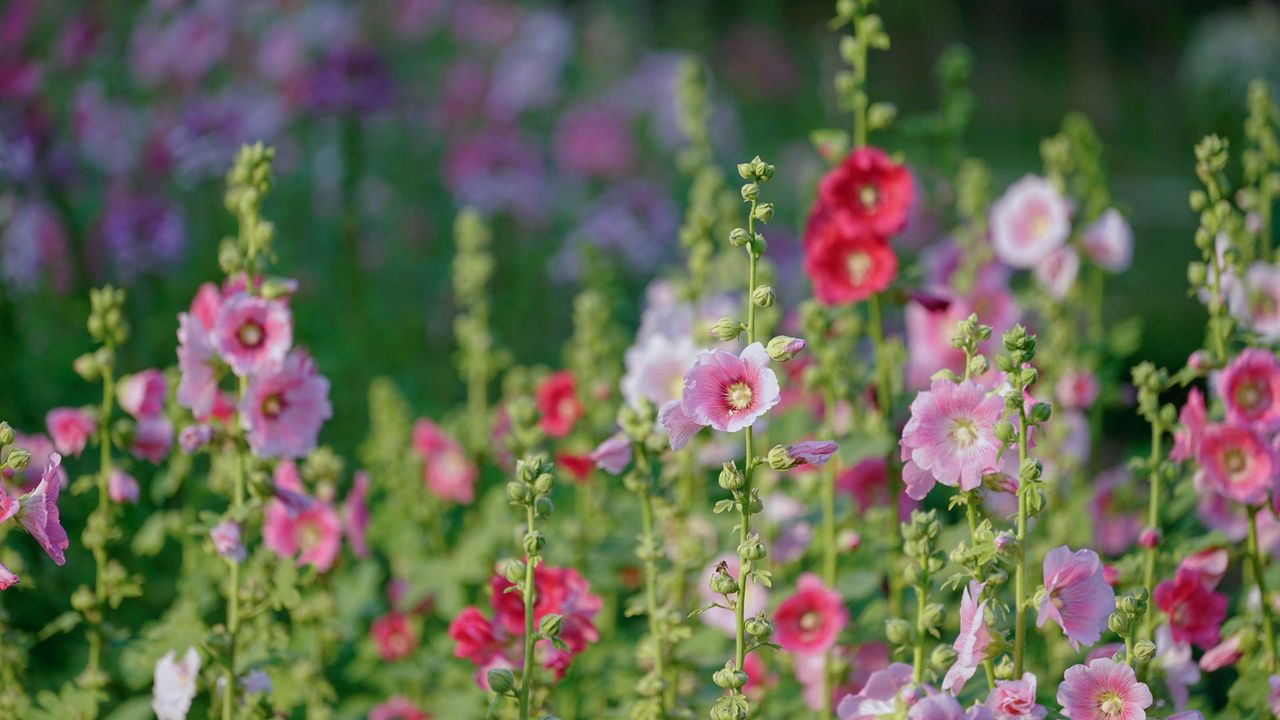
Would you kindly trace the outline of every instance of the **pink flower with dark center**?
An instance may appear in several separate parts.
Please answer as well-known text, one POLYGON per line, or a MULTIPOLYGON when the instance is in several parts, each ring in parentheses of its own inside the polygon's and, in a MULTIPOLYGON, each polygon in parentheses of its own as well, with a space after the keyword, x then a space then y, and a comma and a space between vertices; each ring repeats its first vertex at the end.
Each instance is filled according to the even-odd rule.
POLYGON ((1249 348, 1244 350, 1224 368, 1218 377, 1218 393, 1225 403, 1227 422, 1246 426, 1259 425, 1274 428, 1280 421, 1280 364, 1271 352, 1255 348, 1249 348))
POLYGON ((1091 407, 1099 395, 1099 386, 1096 376, 1090 371, 1083 369, 1073 369, 1063 373, 1054 386, 1056 397, 1063 408, 1068 409, 1085 410, 1091 407))
POLYGON ((278 497, 268 503, 264 516, 263 543, 279 556, 285 558, 297 558, 298 566, 313 565, 319 573, 327 572, 331 568, 340 548, 342 532, 341 523, 336 512, 328 502, 318 501, 311 502, 308 507, 300 511, 293 511, 278 497))
POLYGON ((737 432, 751 425, 779 402, 780 394, 776 373, 768 367, 770 359, 763 345, 757 342, 748 346, 738 355, 720 349, 701 351, 684 377, 682 397, 678 405, 670 404, 660 413, 660 421, 667 428, 673 449, 680 449, 697 430, 696 426, 709 426, 721 432, 737 432))
POLYGON ((355 473, 353 484, 344 501, 342 511, 343 530, 356 557, 363 558, 368 555, 367 532, 370 519, 367 501, 369 482, 369 474, 363 470, 355 473))
POLYGON ((329 380, 317 374, 313 361, 304 351, 291 352, 279 369, 251 377, 239 408, 240 417, 250 447, 256 455, 267 458, 304 456, 314 449, 320 429, 333 413, 329 398, 329 380))
POLYGON ((163 373, 155 368, 123 377, 117 386, 117 398, 121 408, 137 419, 149 418, 163 410, 167 386, 163 373))
POLYGON ((97 429, 97 422, 90 414, 79 408, 62 407, 49 411, 46 417, 46 427, 55 447, 59 453, 78 457, 85 447, 88 440, 97 429))
POLYGON ((1062 628, 1071 646, 1077 649, 1082 645, 1089 646, 1097 642, 1107 625, 1108 618, 1115 608, 1115 595, 1110 585, 1104 579, 1102 563, 1095 551, 1083 549, 1073 552, 1065 545, 1053 549, 1046 555, 1043 566, 1045 590, 1037 618, 1037 626, 1041 627, 1050 619, 1062 628))
POLYGON ((990 237, 996 256, 1007 265, 1016 268, 1032 268, 1065 243, 1071 231, 1070 206, 1053 184, 1043 178, 1028 175, 1014 184, 992 205, 990 213, 990 237))
POLYGON ((1145 709, 1153 703, 1153 697, 1147 685, 1138 681, 1134 671, 1130 666, 1104 658, 1098 658, 1085 665, 1076 665, 1067 669, 1063 682, 1058 687, 1057 700, 1062 708, 1062 716, 1075 720, 1145 720, 1146 714, 1145 709))
POLYGON ((1195 457, 1207 424, 1207 413, 1203 395, 1198 388, 1193 388, 1189 391, 1186 403, 1180 410, 1178 427, 1174 431, 1174 443, 1169 455, 1172 460, 1184 461, 1195 457))
POLYGON ((371 623, 370 634, 377 648, 380 657, 385 661, 392 662, 406 658, 413 652, 418 642, 418 633, 407 616, 399 612, 391 611, 371 623))
POLYGON ((29 533, 53 560, 59 566, 65 564, 65 551, 69 545, 68 537, 60 522, 60 514, 57 502, 60 490, 58 470, 61 460, 60 456, 55 453, 49 459, 40 482, 35 489, 19 498, 19 509, 16 516, 21 527, 29 533))
POLYGON ((878 148, 866 146, 855 149, 821 179, 815 205, 827 208, 837 226, 848 232, 866 232, 886 238, 902 229, 915 195, 915 189, 910 173, 904 166, 894 163, 884 151, 878 148))
POLYGON ((413 430, 413 447, 424 461, 423 476, 426 487, 437 497, 467 505, 474 500, 474 485, 479 471, 468 457, 460 443, 432 421, 424 418, 416 421, 413 430))
POLYGON ((158 464, 162 462, 169 453, 172 446, 174 433, 172 424, 165 416, 155 415, 138 421, 129 449, 134 456, 158 464))
POLYGON ((805 654, 823 652, 834 644, 837 636, 848 622, 848 613, 837 591, 827 588, 816 575, 805 573, 799 577, 796 593, 782 602, 774 613, 775 631, 774 638, 783 649, 789 652, 805 654))
POLYGON ((1042 720, 1047 716, 1048 710, 1036 702, 1036 694, 1037 678, 1033 673, 1025 672, 1020 680, 998 680, 987 696, 985 705, 991 714, 992 720, 1042 720))
POLYGON ((911 416, 904 428, 900 443, 904 464, 903 475, 908 495, 914 499, 923 499, 935 482, 965 490, 972 490, 980 485, 984 474, 995 471, 1001 443, 995 438, 994 428, 1003 411, 1004 401, 996 393, 988 394, 983 386, 971 380, 956 384, 943 379, 933 381, 930 391, 920 392, 911 405, 911 416))
POLYGON ((1084 231, 1083 242, 1085 252, 1091 260, 1106 270, 1117 273, 1122 272, 1128 268, 1132 260, 1133 244, 1133 234, 1128 224, 1117 209, 1112 208, 1107 210, 1084 231))
POLYGON ((240 293, 223 300, 212 333, 213 345, 235 374, 241 376, 277 371, 285 361, 292 343, 292 317, 288 305, 280 300, 271 300, 246 293, 240 293))
POLYGON ((1153 595, 1154 604, 1168 616, 1173 638, 1176 642, 1189 642, 1204 649, 1214 646, 1220 640, 1220 627, 1226 616, 1227 596, 1214 592, 1205 585, 1199 573, 1189 568, 1180 568, 1172 581, 1163 581, 1156 586, 1153 595))
POLYGON ((972 580, 964 591, 961 600, 958 637, 952 645, 957 654, 955 661, 944 677, 942 689, 955 695, 959 695, 967 682, 986 658, 986 651, 992 640, 992 636, 986 623, 986 601, 976 602, 983 592, 984 584, 972 580))
POLYGON ((1237 425, 1223 424, 1212 424, 1206 427, 1196 454, 1205 484, 1224 497, 1246 505, 1263 504, 1274 484, 1272 452, 1252 430, 1237 425))
POLYGON ((1268 343, 1280 340, 1280 265, 1257 261, 1248 266, 1242 282, 1233 276, 1224 276, 1224 281, 1229 279, 1236 281, 1228 284, 1227 293, 1228 306, 1234 317, 1268 343))
POLYGON ((631 441, 625 433, 616 433, 605 440, 592 452, 591 459, 595 462, 597 467, 613 475, 618 475, 629 465, 632 456, 631 441))
POLYGON ((126 502, 136 504, 139 498, 139 485, 135 478, 120 469, 114 469, 111 473, 108 480, 108 496, 111 501, 117 503, 122 503, 126 502))

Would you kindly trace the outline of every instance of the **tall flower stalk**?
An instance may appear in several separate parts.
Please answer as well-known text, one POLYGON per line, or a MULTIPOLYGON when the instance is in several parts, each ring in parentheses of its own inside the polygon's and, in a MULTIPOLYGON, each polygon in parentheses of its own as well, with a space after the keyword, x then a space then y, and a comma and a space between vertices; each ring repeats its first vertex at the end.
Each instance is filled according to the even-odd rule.
POLYGON ((456 250, 452 268, 454 297, 459 312, 454 322, 454 332, 459 346, 458 367, 466 386, 466 403, 464 445, 473 456, 479 456, 488 446, 489 424, 488 386, 499 366, 489 325, 489 306, 487 286, 493 272, 494 259, 490 250, 490 232, 482 217, 474 210, 464 208, 455 219, 454 234, 456 250))
MULTIPOLYGON (((1137 390, 1138 412, 1151 427, 1151 445, 1149 458, 1145 462, 1148 478, 1148 503, 1145 528, 1139 539, 1144 551, 1143 586, 1148 599, 1154 594, 1160 542, 1162 538, 1161 512, 1164 480, 1171 468, 1164 462, 1163 437, 1174 427, 1175 409, 1171 404, 1159 405, 1159 394, 1168 388, 1170 381, 1168 372, 1145 361, 1132 370, 1132 381, 1137 390)), ((1154 636, 1155 616, 1148 603, 1143 616, 1138 639, 1152 640, 1154 636)))

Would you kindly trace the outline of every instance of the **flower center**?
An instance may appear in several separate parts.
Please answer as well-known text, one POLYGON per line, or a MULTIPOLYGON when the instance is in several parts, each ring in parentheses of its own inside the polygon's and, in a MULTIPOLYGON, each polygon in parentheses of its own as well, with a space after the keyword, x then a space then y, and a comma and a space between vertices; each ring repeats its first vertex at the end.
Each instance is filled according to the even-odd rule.
POLYGON ((870 272, 872 263, 870 255, 864 251, 858 250, 849 254, 846 260, 846 265, 851 281, 856 285, 862 284, 867 278, 870 272))
POLYGON ((750 405, 753 397, 753 393, 751 387, 745 382, 740 381, 732 384, 726 389, 725 394, 728 404, 735 410, 744 410, 750 405))
POLYGON ((1049 221, 1046 215, 1041 213, 1032 218, 1029 230, 1032 238, 1040 238, 1048 229, 1049 221))
POLYGON ((1235 393, 1235 399, 1238 405, 1244 409, 1250 411, 1255 411, 1263 409, 1264 392, 1257 382, 1246 382, 1238 386, 1235 393))
POLYGON ((1098 707, 1101 713, 1107 717, 1118 717, 1124 712, 1125 706, 1124 701, 1116 691, 1109 690, 1102 693, 1099 699, 1098 707))
POLYGON ((858 192, 858 199, 865 209, 869 210, 874 208, 878 201, 878 193, 875 186, 871 184, 861 186, 858 192))
POLYGON ((954 421, 949 434, 953 444, 959 448, 964 449, 970 447, 977 441, 979 436, 978 429, 974 420, 963 418, 954 421))
POLYGON ((279 416, 283 410, 284 406, 282 396, 278 393, 267 396, 264 399, 261 406, 263 415, 269 418, 275 418, 279 416))
POLYGON ((255 322, 249 321, 240 327, 238 333, 238 338, 242 345, 252 348, 256 348, 262 343, 264 335, 262 326, 255 322))
POLYGON ((1275 315, 1278 308, 1276 298, 1262 292, 1254 293, 1250 303, 1252 314, 1257 318, 1269 318, 1275 315))
POLYGON ((1232 475, 1236 475, 1244 471, 1247 465, 1247 458, 1244 452, 1238 448, 1233 448, 1225 452, 1223 460, 1223 467, 1232 475))
POLYGON ((320 529, 310 524, 304 524, 299 531, 299 546, 305 550, 316 547, 321 539, 322 535, 320 529))
POLYGON ((822 620, 821 616, 815 612, 807 612, 800 617, 800 627, 806 631, 812 631, 817 629, 821 626, 822 620))

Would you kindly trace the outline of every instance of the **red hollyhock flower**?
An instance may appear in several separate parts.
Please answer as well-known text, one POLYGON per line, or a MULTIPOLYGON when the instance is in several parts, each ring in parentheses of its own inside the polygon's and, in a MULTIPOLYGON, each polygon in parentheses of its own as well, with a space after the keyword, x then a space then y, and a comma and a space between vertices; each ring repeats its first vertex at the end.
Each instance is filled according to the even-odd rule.
POLYGON ((502 648, 494 626, 475 606, 465 608, 453 621, 448 628, 448 635, 455 643, 454 653, 456 657, 468 659, 476 665, 486 665, 502 648))
POLYGON ((1219 642, 1221 625, 1225 618, 1227 602, 1226 596, 1211 590, 1205 583, 1200 573, 1191 568, 1180 567, 1173 581, 1162 581, 1156 587, 1153 594, 1156 605, 1168 616, 1174 642, 1189 642, 1204 649, 1211 648, 1219 642))
POLYGON ((403 659, 412 653, 418 642, 418 635, 406 615, 393 611, 373 621, 370 628, 372 637, 383 660, 392 661, 403 659))
POLYGON ((832 306, 859 302, 887 288, 896 276, 898 267, 897 255, 882 237, 867 231, 848 232, 834 219, 834 215, 820 206, 813 213, 806 228, 804 243, 805 247, 804 268, 813 285, 815 297, 825 305, 832 306))
POLYGON ((841 164, 826 174, 819 184, 818 204, 829 206, 836 221, 846 232, 871 234, 886 237, 902 230, 914 196, 913 180, 906 168, 891 161, 883 150, 872 147, 861 147, 852 151, 841 164))
POLYGON ((556 455, 556 465, 567 473, 574 482, 581 484, 587 482, 595 468, 595 462, 590 455, 562 453, 556 455))
POLYGON ((577 421, 582 417, 584 410, 577 394, 574 376, 570 371, 564 370, 552 374, 544 380, 537 390, 536 397, 537 408, 541 416, 540 426, 549 437, 558 438, 568 435, 577 421))

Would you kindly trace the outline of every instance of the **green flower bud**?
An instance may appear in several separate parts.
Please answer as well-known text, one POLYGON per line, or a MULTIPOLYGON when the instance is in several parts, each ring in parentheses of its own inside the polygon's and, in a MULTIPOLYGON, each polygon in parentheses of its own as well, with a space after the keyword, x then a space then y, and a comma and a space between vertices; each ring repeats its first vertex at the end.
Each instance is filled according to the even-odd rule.
POLYGON ((1129 627, 1130 621, 1127 613, 1118 610, 1110 615, 1108 621, 1108 629, 1112 632, 1122 637, 1127 637, 1129 633, 1129 627))
POLYGON ((1032 407, 1031 418, 1034 423, 1041 424, 1046 422, 1050 419, 1052 412, 1052 407, 1050 403, 1046 402, 1035 402, 1032 407))
POLYGON ((743 487, 745 483, 745 479, 742 472, 738 469, 734 461, 724 462, 718 479, 720 487, 729 491, 736 491, 743 487))
POLYGON ((740 227, 736 227, 730 232, 729 239, 730 244, 736 248, 745 247, 749 242, 750 238, 746 230, 740 227))
POLYGON ((898 618, 886 620, 886 637, 891 644, 899 646, 910 644, 912 637, 912 630, 910 625, 906 620, 898 618))
POLYGON ((924 619, 926 627, 931 628, 936 628, 941 626, 945 617, 945 607, 938 603, 931 603, 926 606, 924 619))
POLYGON ((807 343, 802 339, 781 335, 771 339, 765 348, 772 360, 779 362, 785 362, 794 358, 807 347, 807 343))
POLYGON ((770 222, 774 213, 774 205, 771 203, 759 203, 754 212, 754 217, 761 222, 766 223, 770 222))
POLYGON ((1016 439, 1016 433, 1011 423, 1003 420, 996 423, 993 429, 995 437, 1003 443, 1013 443, 1016 439))
POLYGON ((522 541, 522 547, 526 554, 531 557, 536 557, 545 545, 545 536, 539 531, 531 531, 524 535, 522 541))
POLYGON ((745 686, 748 678, 746 673, 737 669, 732 661, 728 661, 724 667, 713 673, 713 682, 721 688, 737 690, 745 686))
POLYGON ((740 322, 728 317, 721 317, 710 329, 710 334, 714 337, 723 342, 729 342, 737 339, 741 333, 745 330, 745 326, 740 322))
POLYGON ((764 559, 768 554, 767 548, 763 543, 757 533, 752 533, 745 542, 739 545, 738 550, 738 554, 740 558, 746 561, 752 561, 764 559))
POLYGON ((500 695, 505 695, 514 691, 515 685, 515 681, 514 676, 511 670, 503 668, 489 670, 486 675, 489 686, 492 691, 500 695))
POLYGON ((504 567, 504 577, 510 582, 514 584, 518 584, 524 581, 527 570, 526 564, 522 560, 514 559, 507 562, 504 567))
POLYGON ((744 201, 753 201, 757 199, 759 195, 759 187, 757 183, 752 182, 744 184, 741 188, 741 196, 744 201))
POLYGON ((776 296, 772 287, 767 285, 760 285, 752 292, 752 301, 757 307, 764 308, 770 307, 774 304, 776 296))
POLYGON ((737 171, 741 179, 745 180, 749 180, 753 178, 752 164, 748 162, 737 164, 737 171))
POLYGON ((950 646, 946 645, 937 645, 934 649, 930 657, 930 666, 939 671, 947 671, 955 661, 957 656, 956 651, 950 646))
POLYGON ((537 498, 534 504, 535 515, 539 518, 545 518, 550 516, 554 509, 553 501, 549 497, 543 496, 537 498))
POLYGON ((8 422, 0 422, 0 447, 10 445, 14 443, 16 439, 16 433, 8 422))
POLYGON ((508 501, 513 504, 527 504, 531 498, 531 494, 529 486, 516 481, 509 481, 506 488, 508 501))
POLYGON ((554 480, 552 474, 543 472, 535 478, 533 485, 535 493, 539 495, 546 495, 551 491, 554 480))
POLYGON ((1193 262, 1188 265, 1187 272, 1187 279, 1190 285, 1194 287, 1203 287, 1207 282, 1208 271, 1206 265, 1200 262, 1193 262))
POLYGON ((5 462, 5 466, 14 470, 23 470, 27 468, 30 462, 31 457, 31 453, 27 450, 23 448, 12 448, 9 452, 5 462))
POLYGON ((750 244, 750 249, 751 253, 758 257, 763 255, 767 251, 768 244, 763 235, 756 232, 750 244))
POLYGON ((1155 643, 1149 640, 1141 640, 1134 644, 1133 650, 1135 658, 1140 662, 1149 662, 1154 658, 1157 650, 1155 643))
POLYGON ((792 457, 787 451, 787 447, 780 445, 776 445, 768 452, 768 463, 774 470, 783 471, 797 466, 801 462, 796 458, 792 457))
POLYGON ((718 699, 712 708, 710 715, 712 720, 745 720, 748 716, 748 710, 745 699, 741 696, 735 695, 725 695, 718 699))
POLYGON ((539 632, 542 637, 552 639, 559 637, 562 629, 562 616, 555 613, 551 613, 542 618, 539 625, 539 632))
POLYGON ((745 628, 747 633, 757 638, 763 639, 771 636, 774 630, 774 626, 765 616, 763 612, 745 620, 745 628))
POLYGON ((710 585, 713 592, 719 595, 726 596, 733 595, 739 592, 739 586, 736 580, 727 570, 727 566, 723 567, 718 566, 711 580, 710 585))
POLYGON ((101 369, 97 364, 95 355, 92 353, 85 353, 78 357, 73 362, 73 370, 84 380, 90 382, 96 381, 101 375, 101 369))

